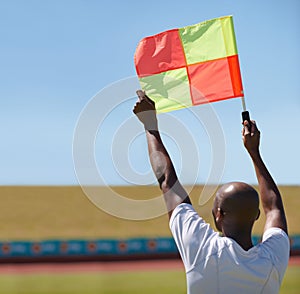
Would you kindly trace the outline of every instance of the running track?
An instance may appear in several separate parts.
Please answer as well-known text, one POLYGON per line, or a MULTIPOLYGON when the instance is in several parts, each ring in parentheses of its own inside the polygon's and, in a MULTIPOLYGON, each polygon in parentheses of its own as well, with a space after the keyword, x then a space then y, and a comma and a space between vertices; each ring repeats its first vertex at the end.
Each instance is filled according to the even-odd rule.
MULTIPOLYGON (((48 273, 73 273, 96 272, 109 272, 136 271, 177 270, 184 270, 181 260, 154 260, 150 261, 132 261, 110 262, 93 262, 71 263, 53 263, 33 264, 35 263, 27 264, 0 264, 0 274, 21 274, 48 273)), ((289 266, 300 266, 300 256, 295 256, 290 258, 289 266)))

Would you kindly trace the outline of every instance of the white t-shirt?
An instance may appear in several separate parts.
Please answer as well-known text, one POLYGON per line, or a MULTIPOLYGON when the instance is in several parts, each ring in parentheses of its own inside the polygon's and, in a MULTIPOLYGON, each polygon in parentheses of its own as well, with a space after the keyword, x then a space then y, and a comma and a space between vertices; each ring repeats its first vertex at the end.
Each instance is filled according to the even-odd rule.
POLYGON ((170 221, 170 227, 185 267, 187 280, 187 288, 189 294, 198 294, 202 293, 213 294, 217 293, 222 294, 240 293, 244 294, 265 293, 271 294, 278 293, 288 263, 289 255, 289 240, 287 234, 282 230, 278 228, 270 228, 264 233, 262 243, 259 244, 246 251, 236 242, 232 239, 227 237, 222 237, 209 226, 198 214, 190 204, 182 203, 174 209, 170 221))

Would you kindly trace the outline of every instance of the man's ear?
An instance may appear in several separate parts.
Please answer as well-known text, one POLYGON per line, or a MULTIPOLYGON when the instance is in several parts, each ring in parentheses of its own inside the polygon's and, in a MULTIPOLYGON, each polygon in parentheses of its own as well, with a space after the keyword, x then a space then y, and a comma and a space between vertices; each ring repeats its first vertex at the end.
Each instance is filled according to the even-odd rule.
POLYGON ((221 208, 218 208, 216 212, 214 210, 212 211, 213 213, 215 225, 218 230, 218 231, 222 232, 222 226, 223 214, 221 208))
POLYGON ((255 220, 258 220, 260 216, 260 209, 258 209, 258 211, 257 216, 255 220))

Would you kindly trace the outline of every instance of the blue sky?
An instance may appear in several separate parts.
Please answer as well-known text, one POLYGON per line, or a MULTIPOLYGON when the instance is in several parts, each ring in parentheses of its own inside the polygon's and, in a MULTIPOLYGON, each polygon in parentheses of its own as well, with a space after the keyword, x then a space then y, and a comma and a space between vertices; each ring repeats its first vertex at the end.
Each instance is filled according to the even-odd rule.
MULTIPOLYGON (((300 184, 300 162, 299 153, 300 138, 296 132, 300 109, 300 36, 300 2, 296 0, 278 1, 216 1, 89 1, 70 0, 56 1, 12 1, 0 1, 0 129, 2 138, 0 148, 0 185, 54 185, 77 184, 72 155, 73 134, 80 114, 89 100, 107 85, 135 75, 133 56, 139 40, 146 36, 155 34, 165 30, 193 24, 212 18, 227 15, 233 15, 247 107, 262 131, 262 155, 276 181, 281 184, 300 184)), ((226 161, 222 182, 239 180, 255 183, 255 176, 249 159, 242 145, 240 119, 241 105, 239 98, 212 104, 221 123, 226 144, 226 161)), ((113 169, 112 158, 104 154, 110 152, 112 136, 119 128, 112 123, 117 118, 125 120, 132 116, 133 99, 117 108, 103 126, 104 130, 95 140, 95 156, 101 173, 105 174, 105 181, 109 184, 128 184, 125 178, 113 169)), ((142 175, 151 177, 144 138, 141 134, 129 150, 120 144, 119 150, 130 162, 132 168, 142 175)), ((185 183, 194 181, 193 169, 184 168, 181 172, 185 157, 180 154, 181 143, 165 135, 165 139, 179 174, 185 183)), ((206 134, 200 124, 189 128, 188 133, 194 134, 199 131, 195 138, 197 144, 201 145, 199 174, 196 181, 204 183, 210 162, 206 155, 207 140, 200 138, 206 134)), ((129 136, 134 136, 132 130, 142 131, 137 121, 131 119, 129 136)), ((178 111, 173 114, 177 120, 183 120, 188 116, 187 112, 178 111)), ((122 171, 127 169, 126 162, 119 155, 117 164, 122 171)), ((191 156, 186 161, 192 164, 196 159, 191 156)), ((139 184, 139 176, 134 184, 139 184)))

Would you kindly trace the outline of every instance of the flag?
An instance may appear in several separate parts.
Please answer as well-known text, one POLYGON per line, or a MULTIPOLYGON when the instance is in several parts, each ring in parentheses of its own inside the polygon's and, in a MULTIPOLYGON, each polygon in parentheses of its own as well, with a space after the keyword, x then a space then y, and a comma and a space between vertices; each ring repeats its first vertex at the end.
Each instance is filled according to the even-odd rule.
POLYGON ((225 16, 182 28, 169 30, 143 39, 138 43, 134 58, 134 62, 141 87, 151 99, 155 101, 157 112, 166 112, 196 105, 218 101, 238 97, 243 97, 243 90, 235 36, 232 16, 225 16))

